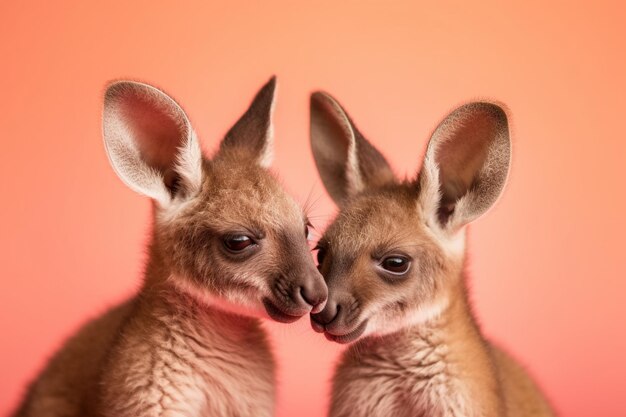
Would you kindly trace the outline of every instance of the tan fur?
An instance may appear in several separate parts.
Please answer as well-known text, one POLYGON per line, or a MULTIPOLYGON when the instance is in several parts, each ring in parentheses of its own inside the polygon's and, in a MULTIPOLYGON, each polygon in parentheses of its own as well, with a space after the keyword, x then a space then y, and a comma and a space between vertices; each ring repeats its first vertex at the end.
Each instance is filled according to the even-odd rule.
POLYGON ((321 120, 354 127, 343 111, 336 111, 337 102, 325 93, 316 93, 312 99, 312 143, 315 159, 325 184, 342 209, 320 240, 320 269, 329 287, 329 297, 325 310, 312 316, 312 326, 331 340, 342 343, 354 342, 344 354, 333 378, 330 417, 365 416, 372 417, 553 416, 548 402, 527 373, 512 359, 483 337, 469 305, 464 274, 466 225, 487 211, 499 196, 507 176, 510 157, 510 145, 506 115, 499 107, 488 103, 472 103, 455 110, 433 133, 421 172, 415 180, 401 182, 389 177, 390 168, 382 155, 360 135, 344 136, 341 130, 329 131, 313 126, 321 120), (348 186, 352 169, 344 169, 345 176, 332 177, 328 174, 350 164, 357 159, 361 178, 372 178, 358 189, 348 186), (343 159, 328 155, 334 144, 344 152, 345 142, 352 140, 357 153, 343 159), (406 270, 399 272, 384 268, 385 260, 398 257, 408 261, 406 270))
POLYGON ((104 137, 113 167, 128 186, 154 199, 154 225, 144 283, 136 296, 87 324, 58 351, 31 387, 16 417, 74 416, 120 417, 151 416, 205 416, 256 417, 273 415, 275 388, 274 361, 266 335, 257 316, 289 322, 324 306, 327 289, 312 260, 306 238, 307 221, 305 215, 266 168, 271 152, 271 119, 275 83, 273 79, 258 93, 249 109, 228 134, 212 160, 203 158, 185 113, 172 99, 153 87, 130 82, 112 84, 105 98, 104 137), (225 243, 233 236, 248 235, 255 243, 238 252, 231 252, 225 243))

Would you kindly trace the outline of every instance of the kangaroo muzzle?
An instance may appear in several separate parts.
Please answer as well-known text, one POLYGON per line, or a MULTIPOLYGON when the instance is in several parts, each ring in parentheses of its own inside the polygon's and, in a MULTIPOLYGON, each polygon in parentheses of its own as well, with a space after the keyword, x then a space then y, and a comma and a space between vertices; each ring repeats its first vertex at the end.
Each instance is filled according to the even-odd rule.
POLYGON ((277 276, 272 286, 272 296, 263 298, 263 303, 267 313, 274 320, 285 323, 290 323, 309 313, 322 311, 325 307, 328 294, 328 290, 322 276, 316 268, 310 267, 303 271, 292 271, 288 274, 282 274, 277 276))

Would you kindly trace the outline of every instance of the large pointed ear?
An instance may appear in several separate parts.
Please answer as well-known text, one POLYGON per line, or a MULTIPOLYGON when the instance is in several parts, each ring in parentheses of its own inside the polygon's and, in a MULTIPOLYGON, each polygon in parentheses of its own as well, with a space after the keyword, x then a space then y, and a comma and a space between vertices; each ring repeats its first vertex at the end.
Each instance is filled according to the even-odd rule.
POLYGON ((112 166, 118 175, 131 189, 155 199, 162 206, 166 206, 173 198, 189 196, 197 192, 200 188, 202 172, 202 157, 200 147, 187 117, 181 107, 170 97, 156 88, 142 83, 126 81, 112 83, 107 89, 104 98, 103 123, 103 133, 106 150, 112 166))
POLYGON ((256 95, 248 109, 244 114, 229 131, 222 142, 217 156, 228 154, 234 155, 241 159, 249 159, 260 166, 266 168, 271 165, 273 158, 273 126, 272 119, 275 103, 276 79, 274 75, 261 89, 256 95))
POLYGON ((475 102, 460 107, 447 116, 435 130, 428 145, 423 166, 418 179, 420 187, 420 198, 422 206, 444 230, 454 232, 483 214, 496 202, 504 187, 508 174, 510 163, 511 148, 507 116, 502 108, 494 104, 482 102, 475 102))
POLYGON ((388 163, 382 154, 361 135, 354 125, 345 111, 334 98, 323 92, 316 92, 311 96, 310 109, 310 138, 313 155, 322 180, 329 194, 339 206, 343 205, 350 197, 367 188, 375 188, 394 181, 394 175, 388 163))

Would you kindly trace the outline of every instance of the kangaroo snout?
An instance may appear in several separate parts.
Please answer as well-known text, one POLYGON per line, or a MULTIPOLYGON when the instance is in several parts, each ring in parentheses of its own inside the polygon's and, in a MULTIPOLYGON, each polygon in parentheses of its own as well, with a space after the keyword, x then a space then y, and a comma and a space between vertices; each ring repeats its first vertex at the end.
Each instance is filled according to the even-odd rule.
POLYGON ((307 269, 304 271, 291 271, 287 274, 283 274, 277 277, 274 283, 271 297, 267 297, 262 301, 268 314, 274 320, 285 323, 289 323, 297 320, 304 315, 313 312, 321 312, 325 306, 328 294, 328 290, 321 274, 314 268, 307 269))
POLYGON ((299 295, 303 302, 311 306, 311 313, 318 313, 324 310, 327 300, 328 294, 328 290, 321 274, 315 269, 305 276, 299 287, 299 295))
POLYGON ((341 305, 334 300, 330 301, 329 299, 326 304, 325 308, 319 312, 311 314, 312 326, 316 332, 324 332, 326 326, 332 324, 339 314, 341 309, 341 305))
POLYGON ((327 339, 340 343, 349 343, 359 338, 364 332, 367 326, 367 320, 360 321, 360 309, 356 300, 344 300, 339 298, 329 297, 323 310, 317 313, 312 312, 311 317, 311 324, 313 329, 317 332, 324 333, 327 339))

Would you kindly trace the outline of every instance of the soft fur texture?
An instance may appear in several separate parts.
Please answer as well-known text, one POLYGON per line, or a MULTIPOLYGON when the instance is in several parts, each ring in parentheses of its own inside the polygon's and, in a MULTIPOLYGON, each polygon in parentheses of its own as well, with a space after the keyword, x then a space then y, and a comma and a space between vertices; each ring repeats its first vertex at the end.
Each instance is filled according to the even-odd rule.
POLYGON ((483 102, 464 105, 453 112, 435 129, 427 149, 422 170, 414 180, 397 182, 386 160, 356 129, 336 100, 324 93, 314 93, 311 104, 311 137, 313 154, 322 179, 330 194, 342 209, 319 242, 319 266, 329 288, 329 298, 325 310, 311 316, 314 329, 325 334, 328 339, 342 343, 354 342, 344 354, 334 376, 330 417, 404 417, 553 416, 549 404, 527 373, 508 356, 483 337, 469 305, 464 274, 466 225, 483 214, 495 203, 506 182, 510 158, 510 143, 506 112, 497 105, 483 102), (386 261, 404 259, 405 269, 391 270, 386 261))
POLYGON ((262 88, 247 111, 226 136, 213 160, 204 159, 188 119, 180 106, 157 88, 134 82, 112 83, 105 96, 103 129, 106 148, 114 170, 129 187, 154 199, 153 234, 143 286, 135 297, 83 326, 56 354, 30 388, 16 416, 22 417, 63 416, 133 417, 180 416, 268 417, 274 414, 274 362, 268 342, 257 315, 289 323, 314 310, 321 310, 328 291, 311 257, 307 239, 307 217, 266 168, 271 159, 271 115, 274 104, 275 79, 262 88), (248 237, 250 245, 233 252, 226 243, 236 236, 248 237))

